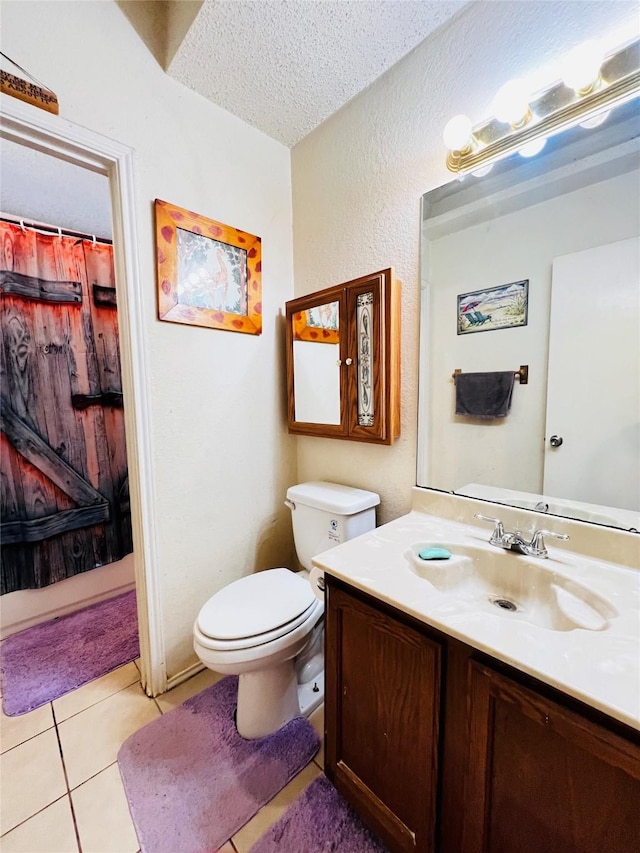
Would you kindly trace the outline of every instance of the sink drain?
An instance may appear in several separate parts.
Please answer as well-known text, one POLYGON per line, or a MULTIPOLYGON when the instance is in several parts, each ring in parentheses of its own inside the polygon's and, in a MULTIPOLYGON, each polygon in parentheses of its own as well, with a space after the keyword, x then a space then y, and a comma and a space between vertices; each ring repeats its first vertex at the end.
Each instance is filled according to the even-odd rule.
POLYGON ((492 599, 492 603, 496 606, 504 610, 511 611, 517 611, 517 605, 511 601, 507 599, 502 598, 492 599))

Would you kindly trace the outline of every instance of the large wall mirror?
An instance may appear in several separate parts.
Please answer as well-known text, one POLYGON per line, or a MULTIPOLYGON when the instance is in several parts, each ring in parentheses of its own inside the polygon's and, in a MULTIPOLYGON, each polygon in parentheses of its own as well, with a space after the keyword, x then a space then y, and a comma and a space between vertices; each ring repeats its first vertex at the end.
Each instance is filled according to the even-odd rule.
POLYGON ((417 485, 640 532, 640 123, 636 101, 616 109, 598 128, 577 127, 547 142, 545 151, 530 160, 517 155, 498 164, 485 177, 469 176, 428 193, 422 198, 422 288, 418 460, 417 485), (502 419, 484 420, 455 416, 455 372, 519 371, 521 365, 528 365, 528 384, 515 382, 510 413, 502 419), (526 322, 516 325, 475 322, 463 316, 472 299, 476 320, 516 309, 509 301, 523 296, 522 282, 528 282, 526 322))

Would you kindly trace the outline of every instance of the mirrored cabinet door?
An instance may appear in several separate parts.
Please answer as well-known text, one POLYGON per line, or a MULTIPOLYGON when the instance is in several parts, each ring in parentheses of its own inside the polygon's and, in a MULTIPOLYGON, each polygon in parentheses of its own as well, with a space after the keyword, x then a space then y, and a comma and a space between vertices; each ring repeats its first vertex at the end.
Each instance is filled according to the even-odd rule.
POLYGON ((289 429, 290 433, 342 438, 390 445, 400 432, 399 391, 399 285, 395 280, 392 269, 388 269, 293 300, 286 304, 288 401, 289 429))
POLYGON ((337 293, 334 299, 319 304, 313 296, 307 307, 300 306, 288 318, 292 333, 292 395, 289 400, 293 406, 293 421, 314 425, 325 425, 341 429, 343 417, 341 410, 341 315, 344 311, 344 304, 341 311, 341 294, 337 293))

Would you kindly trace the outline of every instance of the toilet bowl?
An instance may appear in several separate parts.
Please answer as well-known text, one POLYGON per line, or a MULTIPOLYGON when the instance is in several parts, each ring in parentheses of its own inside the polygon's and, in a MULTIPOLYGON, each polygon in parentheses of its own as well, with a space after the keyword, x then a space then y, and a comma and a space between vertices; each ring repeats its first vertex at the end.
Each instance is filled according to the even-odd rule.
MULTIPOLYGON (((200 610, 193 629, 194 650, 203 664, 218 673, 239 675, 236 726, 239 734, 246 738, 259 738, 274 732, 296 716, 309 716, 324 701, 324 602, 316 597, 309 582, 308 571, 295 572, 283 567, 258 572, 233 582, 212 596, 200 610)), ((375 507, 379 502, 378 494, 329 483, 313 482, 289 488, 286 505, 291 509, 296 549, 306 570, 311 568, 311 556, 375 527, 375 507)))
MULTIPOLYGON (((246 738, 261 737, 278 729, 295 716, 308 715, 322 702, 324 693, 319 684, 305 691, 309 698, 302 709, 298 691, 298 673, 295 660, 309 645, 315 628, 323 617, 324 605, 314 595, 307 579, 284 568, 276 568, 243 578, 232 583, 211 599, 200 612, 194 628, 194 648, 203 664, 216 672, 239 675, 238 700, 236 723, 239 733, 246 738), (245 606, 248 597, 250 604, 245 606)), ((317 677, 322 669, 322 660, 317 672, 310 677, 317 677)))

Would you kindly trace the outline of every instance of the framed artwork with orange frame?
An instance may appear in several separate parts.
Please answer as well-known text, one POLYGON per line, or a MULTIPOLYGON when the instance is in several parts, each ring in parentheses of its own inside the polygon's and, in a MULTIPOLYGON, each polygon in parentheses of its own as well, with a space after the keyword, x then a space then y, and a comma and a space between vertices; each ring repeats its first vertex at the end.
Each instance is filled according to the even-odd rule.
POLYGON ((238 229, 207 218, 156 198, 155 203, 158 309, 160 320, 258 335, 262 333, 262 319, 261 238, 238 229))

